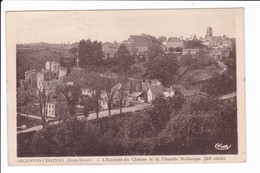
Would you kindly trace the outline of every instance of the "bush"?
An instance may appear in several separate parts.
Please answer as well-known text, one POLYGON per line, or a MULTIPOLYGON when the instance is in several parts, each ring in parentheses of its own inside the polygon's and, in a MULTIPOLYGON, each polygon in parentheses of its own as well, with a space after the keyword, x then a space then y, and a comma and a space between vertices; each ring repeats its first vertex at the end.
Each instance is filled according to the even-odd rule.
POLYGON ((129 137, 133 139, 140 138, 145 138, 154 136, 156 133, 154 125, 152 120, 150 116, 146 112, 142 112, 140 113, 136 113, 130 117, 130 119, 128 123, 127 124, 127 130, 129 137))
POLYGON ((154 151, 158 154, 166 154, 164 153, 171 154, 204 154, 209 151, 208 146, 209 148, 210 139, 214 136, 214 132, 210 129, 211 125, 210 116, 210 115, 204 114, 195 116, 191 115, 179 115, 171 119, 165 128, 158 136, 156 144, 154 151))
POLYGON ((127 154, 130 155, 151 155, 152 151, 153 153, 153 148, 154 142, 153 138, 138 138, 140 139, 135 139, 131 140, 128 146, 127 147, 127 154))
POLYGON ((217 98, 209 95, 203 94, 198 94, 186 98, 186 101, 184 105, 183 106, 183 111, 187 113, 193 114, 197 114, 201 112, 206 112, 215 109, 216 104, 218 104, 217 98))
POLYGON ((98 135, 98 131, 96 127, 92 124, 88 124, 85 126, 83 122, 81 122, 76 119, 69 119, 57 125, 51 125, 41 131, 37 132, 34 136, 32 140, 32 152, 37 156, 79 156, 98 155, 99 150, 100 146, 97 139, 98 135))
POLYGON ((135 113, 126 113, 84 122, 72 118, 65 120, 59 124, 47 126, 46 128, 27 137, 23 134, 18 136, 18 155, 31 157, 36 156, 87 156, 146 155, 173 155, 196 154, 237 154, 237 110, 236 99, 217 102, 205 95, 199 97, 189 98, 185 106, 188 107, 187 111, 179 111, 176 115, 174 110, 163 124, 159 124, 164 120, 159 112, 154 112, 155 105, 141 112, 135 113), (227 151, 220 151, 215 149, 215 143, 221 143, 233 146, 227 151))

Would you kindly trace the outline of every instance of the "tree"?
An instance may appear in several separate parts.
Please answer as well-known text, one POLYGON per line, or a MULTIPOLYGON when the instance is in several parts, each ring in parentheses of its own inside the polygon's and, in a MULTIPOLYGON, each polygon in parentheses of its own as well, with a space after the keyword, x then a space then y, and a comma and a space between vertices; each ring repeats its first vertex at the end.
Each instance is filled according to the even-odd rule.
POLYGON ((43 84, 42 87, 43 88, 37 88, 37 92, 38 92, 36 96, 37 101, 38 100, 40 107, 40 114, 42 119, 43 127, 44 128, 45 128, 48 122, 47 111, 47 107, 50 102, 50 101, 53 97, 54 96, 56 91, 54 87, 54 86, 49 85, 49 86, 43 84))
POLYGON ((129 52, 124 44, 121 44, 118 49, 117 54, 119 61, 119 63, 118 68, 119 72, 126 73, 130 68, 133 63, 133 61, 132 57, 131 57, 129 52))
POLYGON ((159 42, 161 43, 167 40, 167 37, 163 36, 160 36, 158 39, 159 42))
POLYGON ((170 53, 174 52, 176 50, 172 47, 169 47, 168 49, 170 53))
POLYGON ((172 84, 172 82, 176 79, 177 71, 179 67, 177 63, 177 57, 171 54, 167 55, 166 54, 159 56, 152 61, 148 61, 145 66, 146 66, 146 69, 149 74, 150 78, 155 79, 159 79, 162 84, 166 86, 172 84))
POLYGON ((118 76, 116 75, 111 75, 113 74, 109 75, 103 78, 103 86, 104 90, 106 93, 108 105, 108 108, 109 116, 111 115, 111 111, 113 102, 113 99, 117 91, 118 87, 117 88, 118 82, 118 76))
POLYGON ((84 99, 82 106, 84 106, 83 109, 83 114, 85 117, 86 119, 89 115, 89 112, 94 110, 94 105, 90 96, 86 96, 84 99))
POLYGON ((183 48, 181 47, 176 47, 175 50, 177 52, 182 52, 183 48))
POLYGON ((148 47, 148 60, 151 61, 152 61, 161 54, 163 53, 163 50, 161 46, 157 44, 154 44, 148 47))
POLYGON ((184 112, 194 115, 196 115, 202 112, 209 112, 209 111, 214 109, 214 105, 215 107, 218 103, 216 97, 205 94, 199 94, 191 96, 186 99, 186 102, 183 109, 184 112))
POLYGON ((179 91, 175 91, 175 92, 174 96, 170 97, 167 97, 167 98, 163 95, 162 94, 156 97, 156 99, 152 101, 152 109, 147 109, 148 113, 151 117, 157 129, 162 129, 168 122, 171 118, 173 116, 177 116, 182 109, 183 104, 185 103, 185 99, 183 94, 179 91))
POLYGON ((165 97, 164 95, 158 95, 155 100, 152 102, 152 106, 153 106, 152 112, 150 112, 150 116, 151 116, 154 123, 157 124, 157 128, 162 129, 165 125, 170 119, 170 116, 172 111, 168 101, 165 97))
POLYGON ((90 98, 93 103, 93 106, 97 116, 97 119, 100 117, 98 116, 101 109, 101 104, 104 98, 102 97, 103 83, 104 82, 101 76, 98 74, 94 72, 90 73, 87 74, 85 78, 85 85, 89 93, 90 98))
POLYGON ((67 104, 67 110, 66 115, 67 113, 67 118, 73 116, 71 117, 76 116, 76 107, 78 103, 79 99, 81 95, 81 87, 80 89, 79 85, 73 83, 72 85, 67 83, 64 83, 64 84, 58 87, 59 92, 65 97, 67 104))
POLYGON ((178 114, 182 109, 183 105, 185 102, 186 101, 184 95, 179 91, 175 91, 174 95, 175 96, 171 97, 168 98, 170 107, 175 111, 175 114, 178 114))
POLYGON ((193 60, 192 64, 191 65, 192 67, 190 68, 197 69, 201 69, 211 65, 214 63, 214 59, 211 58, 209 54, 210 53, 204 50, 199 50, 194 59, 193 60))
POLYGON ((234 91, 236 91, 236 78, 233 77, 233 76, 226 73, 223 74, 218 76, 207 82, 202 86, 201 91, 206 93, 207 94, 215 96, 219 96, 230 93, 234 91))
POLYGON ((33 102, 33 97, 32 88, 30 87, 23 88, 19 87, 18 89, 17 87, 17 106, 18 110, 20 108, 18 107, 27 106, 31 103, 32 100, 33 102))
POLYGON ((98 128, 94 124, 82 122, 77 120, 76 118, 71 118, 73 119, 63 121, 56 125, 51 125, 44 129, 35 133, 32 140, 31 147, 30 147, 32 151, 31 155, 34 156, 92 156, 98 154, 102 148, 98 140, 98 128))
POLYGON ((73 55, 75 55, 76 58, 78 55, 78 48, 76 47, 74 47, 69 50, 73 55))
POLYGON ((97 66, 99 65, 103 57, 102 46, 101 42, 93 41, 93 42, 89 39, 90 40, 86 40, 82 39, 84 40, 80 40, 79 44, 78 53, 78 57, 80 61, 79 64, 81 67, 92 66, 92 65, 97 66))
POLYGON ((228 58, 224 60, 224 62, 227 67, 229 72, 232 73, 236 73, 236 59, 232 58, 228 58))
POLYGON ((207 146, 211 146, 211 142, 215 140, 214 135, 214 130, 211 130, 213 124, 215 123, 209 120, 215 117, 209 114, 189 115, 191 114, 185 115, 181 114, 174 117, 168 122, 166 126, 158 136, 158 138, 155 144, 154 150, 155 150, 157 154, 165 153, 169 153, 183 155, 188 154, 200 154, 211 153, 211 149, 207 146))
POLYGON ((120 85, 117 91, 117 95, 119 99, 120 113, 121 114, 122 114, 123 102, 127 97, 130 94, 131 90, 130 92, 128 85, 128 81, 126 77, 121 77, 119 80, 119 85, 120 85))
POLYGON ((191 65, 191 64, 194 60, 191 55, 182 55, 180 58, 180 65, 183 66, 187 66, 191 65))

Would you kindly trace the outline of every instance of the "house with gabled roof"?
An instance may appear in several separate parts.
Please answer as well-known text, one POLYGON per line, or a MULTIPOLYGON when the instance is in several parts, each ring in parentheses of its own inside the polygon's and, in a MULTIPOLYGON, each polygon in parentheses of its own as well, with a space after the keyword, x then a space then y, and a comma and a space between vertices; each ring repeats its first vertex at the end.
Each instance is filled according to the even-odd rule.
POLYGON ((129 39, 127 40, 132 44, 133 44, 135 50, 135 54, 138 55, 143 55, 148 51, 148 47, 154 44, 153 43, 151 36, 149 35, 141 34, 143 35, 130 35, 129 39))

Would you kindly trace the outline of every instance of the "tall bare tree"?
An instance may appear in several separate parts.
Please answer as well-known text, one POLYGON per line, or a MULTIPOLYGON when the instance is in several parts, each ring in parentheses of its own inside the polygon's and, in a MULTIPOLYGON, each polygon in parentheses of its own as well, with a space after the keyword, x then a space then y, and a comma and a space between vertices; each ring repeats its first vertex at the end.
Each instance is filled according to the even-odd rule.
POLYGON ((79 85, 73 83, 73 84, 64 83, 63 85, 59 86, 59 92, 65 97, 67 104, 67 108, 66 115, 67 113, 67 118, 72 116, 72 117, 76 116, 76 107, 77 105, 82 92, 79 86, 79 85))
POLYGON ((101 104, 104 98, 102 98, 102 91, 104 83, 103 82, 102 77, 98 74, 93 72, 89 72, 85 77, 85 87, 87 88, 88 94, 93 102, 93 106, 97 116, 97 120, 99 117, 99 113, 101 109, 101 104))
POLYGON ((120 113, 122 113, 123 103, 123 101, 127 98, 131 91, 130 92, 130 87, 128 85, 128 81, 126 77, 123 77, 119 79, 119 87, 117 91, 117 95, 119 99, 120 113))
POLYGON ((109 74, 111 75, 104 76, 102 80, 104 81, 103 86, 104 90, 106 93, 108 108, 109 116, 111 115, 111 111, 113 103, 113 100, 117 90, 118 90, 119 85, 118 80, 118 76, 114 74, 109 74))
POLYGON ((53 97, 55 94, 55 90, 54 86, 50 85, 51 86, 45 85, 43 84, 41 88, 37 88, 38 93, 37 94, 35 98, 38 100, 40 107, 40 112, 42 120, 43 126, 43 128, 45 128, 48 122, 47 111, 48 110, 47 107, 50 102, 50 101, 53 97))

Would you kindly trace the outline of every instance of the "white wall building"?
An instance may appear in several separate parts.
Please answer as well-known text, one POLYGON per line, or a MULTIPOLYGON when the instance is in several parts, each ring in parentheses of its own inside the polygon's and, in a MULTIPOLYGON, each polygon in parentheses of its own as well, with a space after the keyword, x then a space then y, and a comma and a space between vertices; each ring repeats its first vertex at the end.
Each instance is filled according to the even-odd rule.
MULTIPOLYGON (((56 118, 55 111, 56 106, 55 101, 50 101, 50 102, 46 104, 46 113, 47 117, 54 118, 56 118)), ((44 112, 44 109, 43 110, 44 112)))
POLYGON ((50 69, 52 73, 58 73, 59 72, 60 64, 58 62, 52 61, 51 64, 51 69, 50 69))
POLYGON ((61 78, 67 75, 67 68, 61 67, 60 66, 59 74, 59 78, 61 78))
POLYGON ((163 91, 163 95, 166 97, 170 97, 174 96, 175 92, 174 91, 172 88, 164 88, 163 91))
POLYGON ((149 86, 149 87, 147 91, 147 100, 150 104, 153 100, 155 100, 157 96, 163 93, 163 86, 161 85, 153 85, 149 86))
POLYGON ((45 69, 50 71, 51 69, 51 62, 49 61, 48 60, 45 64, 45 69))

